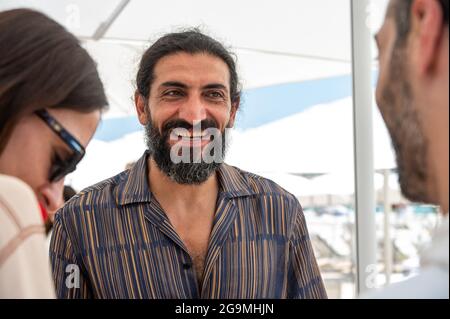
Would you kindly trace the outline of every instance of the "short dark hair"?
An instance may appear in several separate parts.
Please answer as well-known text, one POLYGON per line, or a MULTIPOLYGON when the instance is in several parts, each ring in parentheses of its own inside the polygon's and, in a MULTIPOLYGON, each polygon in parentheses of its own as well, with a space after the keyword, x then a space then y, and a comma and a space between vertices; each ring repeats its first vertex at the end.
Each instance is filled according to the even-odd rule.
POLYGON ((221 59, 227 64, 230 75, 230 94, 232 103, 239 101, 241 94, 240 84, 236 68, 235 56, 218 41, 202 33, 196 28, 180 32, 167 34, 160 38, 152 45, 148 48, 142 57, 137 75, 136 82, 138 93, 144 97, 149 98, 151 86, 154 80, 154 69, 158 61, 162 58, 166 56, 182 52, 191 54, 206 53, 221 59))
POLYGON ((102 83, 96 68, 96 64, 76 38, 62 26, 42 13, 28 9, 16 9, 0 12, 0 155, 6 145, 14 128, 22 117, 32 114, 38 109, 47 108, 65 108, 84 113, 105 109, 108 104, 102 83))
MULTIPOLYGON (((399 43, 403 43, 406 39, 409 34, 410 30, 411 16, 411 11, 413 0, 397 0, 394 9, 394 14, 396 22, 397 28, 397 33, 398 37, 397 38, 399 43)), ((448 27, 449 21, 449 0, 437 0, 440 4, 442 9, 444 21, 448 27)))

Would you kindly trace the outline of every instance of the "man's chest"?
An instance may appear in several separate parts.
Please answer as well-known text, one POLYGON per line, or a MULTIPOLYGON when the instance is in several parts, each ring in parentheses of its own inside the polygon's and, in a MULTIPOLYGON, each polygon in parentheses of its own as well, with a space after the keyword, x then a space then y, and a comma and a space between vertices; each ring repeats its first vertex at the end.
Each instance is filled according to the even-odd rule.
MULTIPOLYGON (((233 217, 234 212, 230 210, 218 216, 214 220, 197 218, 189 222, 171 224, 168 219, 156 218, 156 214, 144 216, 137 214, 125 214, 110 225, 108 232, 97 232, 96 240, 83 257, 95 295, 99 297, 114 298, 199 298, 203 296, 214 298, 249 298, 282 296, 282 289, 287 262, 287 241, 284 234, 273 234, 271 228, 265 227, 248 213, 233 217)), ((99 229, 106 227, 95 227, 99 229)))
POLYGON ((187 250, 192 261, 198 283, 200 286, 203 279, 203 275, 206 257, 208 250, 213 223, 213 218, 199 218, 193 223, 192 221, 181 223, 179 223, 174 227, 177 233, 187 250))
POLYGON ((278 241, 262 238, 241 239, 230 235, 222 242, 208 246, 204 244, 198 245, 186 245, 189 252, 166 236, 151 229, 152 238, 147 242, 119 245, 107 252, 103 252, 89 258, 87 269, 96 296, 107 298, 199 298, 203 296, 207 298, 253 298, 282 297, 279 290, 285 280, 284 273, 287 269, 287 244, 278 241))

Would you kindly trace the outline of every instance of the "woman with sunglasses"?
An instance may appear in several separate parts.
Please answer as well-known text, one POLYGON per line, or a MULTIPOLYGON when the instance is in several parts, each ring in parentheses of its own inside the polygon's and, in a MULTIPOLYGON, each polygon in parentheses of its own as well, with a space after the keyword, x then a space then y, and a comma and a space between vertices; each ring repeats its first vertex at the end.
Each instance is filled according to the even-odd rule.
POLYGON ((84 155, 86 146, 93 136, 107 101, 94 61, 80 45, 79 41, 59 24, 40 13, 25 8, 0 12, 0 298, 54 298, 54 290, 50 272, 48 256, 45 252, 45 238, 44 223, 48 217, 46 212, 55 210, 61 206, 65 175, 73 171, 84 155))

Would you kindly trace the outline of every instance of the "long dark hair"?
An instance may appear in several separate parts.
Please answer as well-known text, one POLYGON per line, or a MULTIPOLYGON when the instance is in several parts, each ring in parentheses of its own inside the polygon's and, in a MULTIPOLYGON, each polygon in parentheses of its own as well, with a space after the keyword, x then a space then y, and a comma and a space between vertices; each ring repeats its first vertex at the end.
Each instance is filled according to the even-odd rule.
POLYGON ((194 28, 179 32, 167 34, 160 38, 146 50, 141 60, 136 80, 137 89, 139 94, 146 98, 150 96, 150 89, 154 79, 154 69, 158 61, 164 57, 176 53, 183 52, 191 54, 202 53, 206 53, 221 59, 227 64, 230 74, 230 91, 232 103, 238 102, 241 96, 241 91, 238 74, 236 68, 235 56, 222 44, 216 40, 204 34, 199 30, 194 28))
POLYGON ((94 60, 89 55, 86 50, 82 48, 77 38, 70 33, 62 26, 42 13, 27 9, 17 9, 8 11, 0 12, 0 156, 13 130, 21 118, 28 115, 41 108, 66 108, 85 113, 105 109, 108 103, 104 91, 103 85, 99 77, 94 60))

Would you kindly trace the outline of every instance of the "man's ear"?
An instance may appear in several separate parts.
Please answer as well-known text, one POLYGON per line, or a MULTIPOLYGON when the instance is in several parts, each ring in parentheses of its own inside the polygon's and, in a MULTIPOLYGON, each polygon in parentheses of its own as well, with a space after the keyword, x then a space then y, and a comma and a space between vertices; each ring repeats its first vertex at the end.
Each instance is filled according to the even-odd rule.
POLYGON ((441 44, 443 33, 444 23, 444 19, 441 7, 437 0, 414 0, 411 10, 411 27, 415 38, 416 36, 415 48, 417 55, 417 61, 420 73, 424 75, 427 73, 432 72, 435 65, 441 44))
POLYGON ((135 93, 135 105, 139 121, 142 125, 144 125, 148 124, 148 114, 149 110, 147 110, 147 107, 146 98, 141 95, 137 90, 135 93))
POLYGON ((228 124, 228 128, 233 128, 234 126, 237 113, 238 109, 239 111, 240 102, 240 98, 239 98, 233 103, 232 103, 231 107, 229 123, 228 124))

